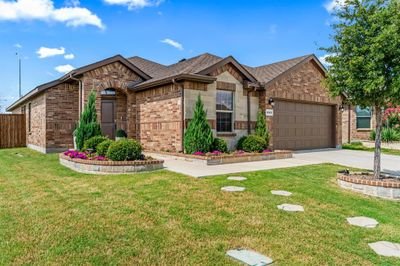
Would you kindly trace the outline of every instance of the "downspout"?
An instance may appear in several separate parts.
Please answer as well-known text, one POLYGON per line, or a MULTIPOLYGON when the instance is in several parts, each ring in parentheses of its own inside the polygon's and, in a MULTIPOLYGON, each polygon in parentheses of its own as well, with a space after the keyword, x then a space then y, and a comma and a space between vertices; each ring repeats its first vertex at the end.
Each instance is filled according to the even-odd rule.
POLYGON ((250 129, 251 123, 251 118, 250 109, 251 111, 250 103, 251 105, 250 98, 250 91, 248 88, 247 93, 247 132, 249 136, 251 133, 251 127, 250 129))
POLYGON ((177 85, 180 90, 181 94, 181 152, 184 152, 184 141, 185 123, 185 115, 184 94, 184 90, 183 86, 174 79, 172 79, 172 83, 175 85, 177 85))
POLYGON ((77 81, 78 81, 79 91, 79 117, 79 119, 83 110, 81 109, 83 108, 82 105, 82 91, 83 85, 82 87, 82 82, 81 80, 74 77, 73 77, 72 73, 69 75, 70 79, 77 81))

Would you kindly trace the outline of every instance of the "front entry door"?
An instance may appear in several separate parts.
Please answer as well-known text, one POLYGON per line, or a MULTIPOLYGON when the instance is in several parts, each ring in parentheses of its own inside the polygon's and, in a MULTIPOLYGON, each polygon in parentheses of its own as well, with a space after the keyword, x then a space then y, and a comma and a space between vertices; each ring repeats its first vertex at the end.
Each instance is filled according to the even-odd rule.
POLYGON ((115 132, 116 128, 115 119, 115 100, 108 100, 103 99, 101 102, 101 124, 102 134, 107 137, 111 139, 115 139, 115 132))

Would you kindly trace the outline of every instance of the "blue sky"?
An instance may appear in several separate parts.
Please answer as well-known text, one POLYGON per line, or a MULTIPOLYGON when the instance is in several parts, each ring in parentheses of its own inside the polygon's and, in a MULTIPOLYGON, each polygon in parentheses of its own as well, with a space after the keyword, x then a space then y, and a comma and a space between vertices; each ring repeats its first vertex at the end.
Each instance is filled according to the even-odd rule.
POLYGON ((165 64, 174 63, 183 58, 188 58, 206 52, 222 56, 232 55, 242 63, 252 66, 256 66, 303 55, 313 53, 320 57, 324 55, 317 47, 330 45, 329 35, 331 31, 328 23, 333 20, 329 12, 332 7, 332 0, 310 0, 306 1, 280 0, 239 1, 233 0, 166 0, 162 1, 142 0, 92 0, 88 1, 66 0, 0 0, 0 105, 8 105, 18 98, 17 51, 22 60, 22 89, 23 95, 39 84, 58 78, 73 67, 78 67, 118 54, 128 57, 136 55, 165 64))

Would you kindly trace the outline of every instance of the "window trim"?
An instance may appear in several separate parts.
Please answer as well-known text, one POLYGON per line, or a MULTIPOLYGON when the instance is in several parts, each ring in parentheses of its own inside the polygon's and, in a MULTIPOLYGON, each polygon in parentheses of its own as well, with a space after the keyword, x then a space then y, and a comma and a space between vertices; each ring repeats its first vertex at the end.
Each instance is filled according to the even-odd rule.
POLYGON ((356 129, 359 130, 371 130, 372 128, 372 109, 371 107, 363 108, 359 107, 361 106, 356 106, 355 109, 356 125, 356 129), (369 127, 359 127, 358 118, 369 118, 369 127), (367 109, 369 109, 369 115, 359 115, 357 109, 359 109, 361 111, 367 109))
POLYGON ((235 129, 234 128, 234 119, 235 101, 235 92, 230 90, 217 89, 216 96, 216 122, 215 127, 216 125, 216 130, 217 134, 225 134, 234 133, 235 129), (217 109, 218 104, 217 102, 218 92, 226 92, 231 93, 232 97, 232 110, 221 110, 217 109), (230 113, 231 115, 231 131, 218 131, 218 118, 217 114, 220 113, 230 113))

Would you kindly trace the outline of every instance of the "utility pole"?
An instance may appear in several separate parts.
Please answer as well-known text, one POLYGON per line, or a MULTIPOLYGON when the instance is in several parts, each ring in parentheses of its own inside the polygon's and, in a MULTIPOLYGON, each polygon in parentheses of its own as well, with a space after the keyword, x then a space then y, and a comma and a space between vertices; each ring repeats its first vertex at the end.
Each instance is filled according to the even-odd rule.
POLYGON ((21 85, 21 59, 18 52, 16 52, 16 56, 18 57, 18 69, 19 85, 19 98, 23 97, 22 96, 21 85))

